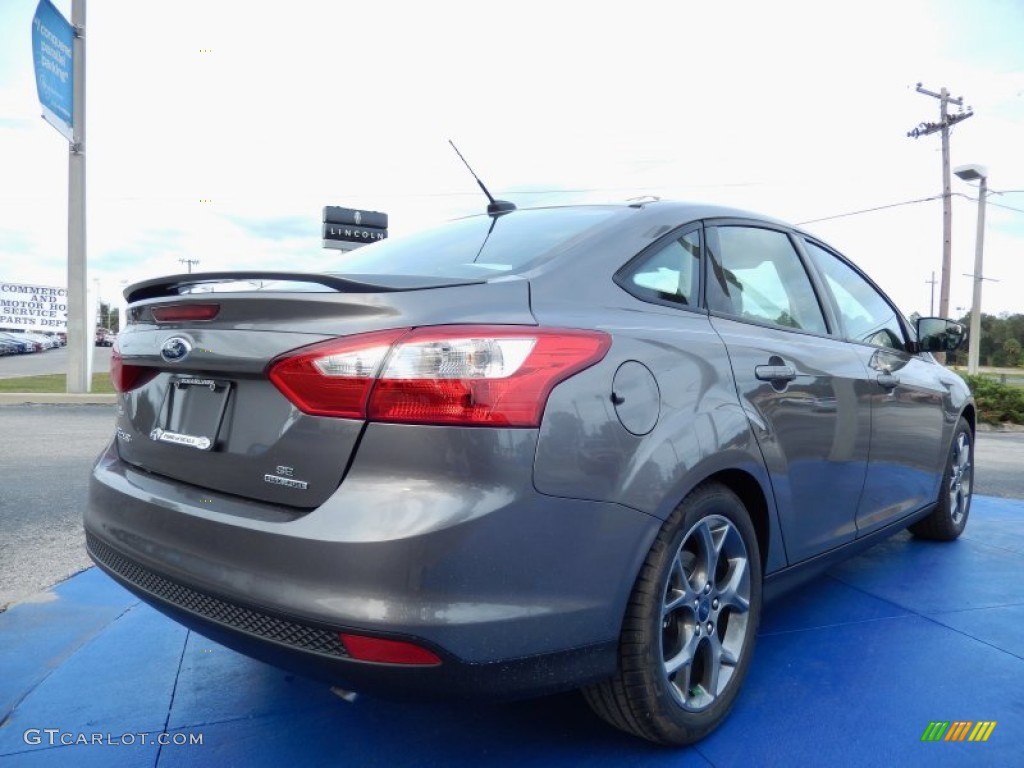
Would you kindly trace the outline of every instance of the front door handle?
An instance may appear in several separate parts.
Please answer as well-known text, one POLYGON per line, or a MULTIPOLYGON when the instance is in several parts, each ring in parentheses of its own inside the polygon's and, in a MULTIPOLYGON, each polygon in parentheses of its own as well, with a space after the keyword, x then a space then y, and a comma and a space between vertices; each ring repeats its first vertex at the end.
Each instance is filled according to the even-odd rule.
POLYGON ((875 380, 885 389, 891 390, 899 384, 899 377, 887 372, 878 375, 875 380))
POLYGON ((789 364, 781 364, 781 360, 779 364, 761 365, 755 366, 755 377, 760 380, 771 382, 788 382, 794 380, 797 376, 796 370, 789 364))

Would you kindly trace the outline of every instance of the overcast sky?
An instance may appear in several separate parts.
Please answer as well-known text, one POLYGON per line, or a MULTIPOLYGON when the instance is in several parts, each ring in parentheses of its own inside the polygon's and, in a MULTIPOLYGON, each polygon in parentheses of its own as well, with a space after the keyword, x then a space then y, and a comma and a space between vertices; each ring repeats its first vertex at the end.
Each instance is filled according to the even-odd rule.
MULTIPOLYGON (((89 272, 110 298, 128 281, 185 270, 178 259, 198 258, 200 271, 227 268, 320 268, 338 256, 320 246, 320 209, 329 203, 389 212, 392 236, 483 209, 485 200, 446 142, 452 137, 494 193, 523 205, 619 200, 643 194, 736 205, 797 223, 942 193, 939 136, 912 140, 905 133, 920 122, 938 120, 938 101, 914 92, 917 81, 934 91, 945 85, 977 113, 952 130, 952 164, 985 163, 995 190, 1024 190, 1024 4, 1018 0, 861 2, 465 2, 244 2, 232 0, 91 0, 88 5, 87 127, 89 272)), ((38 0, 2 0, 0 21, 0 280, 58 285, 66 283, 67 142, 40 118, 31 63, 30 24, 38 0)), ((858 263, 908 312, 929 312, 929 277, 942 269, 941 200, 805 225, 858 263)), ((985 266, 985 312, 1024 312, 1018 279, 1024 272, 1024 192, 989 197, 985 266)), ((977 203, 954 196, 951 314, 970 302, 977 203)), ((978 190, 953 177, 953 192, 976 197, 978 190)), ((69 19, 70 0, 53 0, 69 19)))

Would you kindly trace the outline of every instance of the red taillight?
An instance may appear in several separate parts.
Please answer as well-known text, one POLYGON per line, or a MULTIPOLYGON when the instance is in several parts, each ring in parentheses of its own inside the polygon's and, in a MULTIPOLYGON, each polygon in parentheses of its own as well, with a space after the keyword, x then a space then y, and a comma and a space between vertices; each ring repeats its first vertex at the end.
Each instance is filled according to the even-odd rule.
POLYGON ((344 645, 351 658, 364 661, 411 665, 437 665, 441 663, 441 659, 431 651, 411 643, 350 634, 340 633, 339 638, 344 645))
POLYGON ((180 305, 167 305, 151 308, 152 316, 158 322, 191 321, 204 321, 211 320, 216 317, 220 309, 220 304, 182 304, 180 305))
POLYGON ((116 343, 112 350, 110 365, 110 374, 114 389, 118 392, 126 392, 141 386, 152 379, 159 373, 156 368, 129 365, 125 364, 116 343))
POLYGON ((507 328, 421 328, 403 338, 389 359, 372 393, 368 410, 369 420, 393 422, 535 427, 539 425, 548 396, 555 385, 603 358, 610 343, 609 337, 601 333, 567 330, 513 329, 507 328))
POLYGON ((389 422, 448 425, 538 427, 548 396, 555 385, 604 358, 611 340, 602 332, 503 326, 442 326, 356 335, 308 347, 273 364, 270 378, 299 409, 312 414, 389 422))
POLYGON ((406 333, 407 328, 364 334, 316 344, 302 349, 297 353, 281 359, 270 368, 269 378, 299 409, 309 414, 364 419, 366 411, 366 403, 376 375, 394 342, 406 333))

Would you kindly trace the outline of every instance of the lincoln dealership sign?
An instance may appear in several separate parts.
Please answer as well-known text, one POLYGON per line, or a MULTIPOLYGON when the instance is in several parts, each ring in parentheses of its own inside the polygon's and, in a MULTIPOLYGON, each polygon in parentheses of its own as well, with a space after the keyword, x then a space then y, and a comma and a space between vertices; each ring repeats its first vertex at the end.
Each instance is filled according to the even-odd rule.
POLYGON ((322 238, 324 247, 342 250, 351 250, 360 246, 385 239, 387 236, 388 218, 386 213, 333 206, 324 206, 323 213, 322 238))
POLYGON ((47 331, 66 330, 67 312, 67 292, 65 288, 14 283, 0 282, 0 329, 47 330, 47 331))

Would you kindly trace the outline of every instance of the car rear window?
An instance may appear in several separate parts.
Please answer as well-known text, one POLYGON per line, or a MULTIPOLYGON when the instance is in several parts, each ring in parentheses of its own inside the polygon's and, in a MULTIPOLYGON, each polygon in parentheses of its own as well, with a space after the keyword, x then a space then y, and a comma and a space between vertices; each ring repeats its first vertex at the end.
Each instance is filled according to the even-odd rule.
POLYGON ((360 248, 341 257, 329 265, 327 272, 367 275, 422 275, 477 279, 523 271, 555 255, 569 246, 601 229, 623 211, 620 207, 587 207, 531 209, 518 210, 495 217, 484 215, 455 220, 433 229, 360 248))

